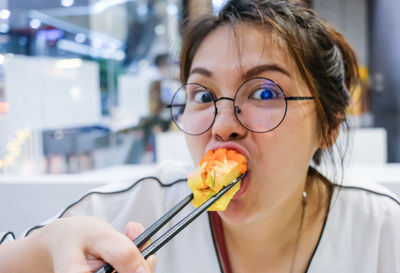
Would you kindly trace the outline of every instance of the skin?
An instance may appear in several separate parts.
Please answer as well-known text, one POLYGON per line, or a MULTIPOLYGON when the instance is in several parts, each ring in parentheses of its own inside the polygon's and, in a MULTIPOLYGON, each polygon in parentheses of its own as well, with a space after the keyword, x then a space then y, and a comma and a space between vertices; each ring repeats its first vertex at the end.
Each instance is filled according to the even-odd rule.
MULTIPOLYGON (((242 127, 233 114, 232 102, 224 100, 217 103, 218 113, 215 122, 210 130, 199 136, 185 136, 193 159, 196 164, 208 150, 223 147, 233 148, 244 154, 248 161, 249 173, 247 179, 247 187, 241 195, 231 200, 227 209, 219 213, 222 219, 230 261, 234 272, 290 272, 296 240, 298 236, 301 214, 301 197, 306 185, 308 167, 314 153, 320 145, 317 127, 317 117, 314 101, 289 102, 286 117, 279 127, 267 133, 253 133, 242 127)), ((236 37, 233 33, 232 27, 227 25, 219 27, 207 36, 200 46, 194 57, 188 82, 201 84, 209 88, 216 97, 234 97, 237 89, 244 80, 255 77, 265 77, 273 80, 281 86, 287 96, 307 96, 311 95, 289 55, 279 41, 265 29, 242 23, 236 27, 236 37), (281 69, 271 69, 272 65, 281 69)), ((319 237, 327 209, 317 210, 317 193, 325 190, 321 185, 307 189, 307 206, 304 227, 298 247, 294 272, 304 272, 319 237)))
POLYGON ((26 238, 0 245, 0 268, 7 268, 7 272, 49 272, 66 273, 95 272, 106 261, 113 265, 118 272, 125 273, 131 272, 142 273, 155 272, 156 260, 156 256, 151 256, 145 261, 139 251, 132 242, 144 229, 142 225, 133 222, 129 222, 126 227, 125 235, 120 233, 109 224, 99 219, 92 217, 70 217, 56 220, 26 238))

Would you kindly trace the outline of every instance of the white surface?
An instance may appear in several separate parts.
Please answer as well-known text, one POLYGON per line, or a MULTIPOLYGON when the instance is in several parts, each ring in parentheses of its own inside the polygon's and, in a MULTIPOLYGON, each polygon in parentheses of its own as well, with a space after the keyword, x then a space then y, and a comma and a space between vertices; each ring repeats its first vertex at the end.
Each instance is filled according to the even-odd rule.
POLYGON ((384 183, 382 184, 391 183, 395 183, 400 184, 400 163, 390 163, 380 166, 368 166, 362 165, 354 166, 349 170, 349 174, 367 179, 371 179, 379 183, 384 183))
MULTIPOLYGON (((387 131, 383 128, 351 128, 348 132, 341 130, 333 148, 333 154, 337 167, 341 161, 338 151, 341 151, 340 154, 345 153, 344 164, 345 168, 351 168, 354 166, 370 166, 374 168, 378 166, 384 166, 387 162, 387 131)), ((323 166, 318 168, 325 174, 328 174, 322 170, 326 169, 329 171, 331 163, 329 157, 325 157, 323 166)))
POLYGON ((184 133, 178 131, 174 132, 160 133, 156 134, 156 157, 158 162, 174 159, 172 160, 190 161, 191 163, 192 159, 185 140, 184 133))
POLYGON ((400 197, 400 163, 390 163, 383 165, 355 165, 347 170, 346 177, 350 179, 353 177, 357 179, 373 181, 381 184, 387 187, 392 191, 398 196, 400 197))
POLYGON ((40 57, 15 56, 7 58, 4 64, 4 86, 6 99, 10 105, 10 109, 7 118, 8 129, 14 130, 25 128, 57 128, 96 124, 100 121, 101 115, 101 105, 99 81, 99 69, 97 63, 75 59, 67 59, 40 57))
POLYGON ((351 151, 351 163, 354 165, 366 164, 367 165, 384 165, 387 161, 387 131, 383 128, 361 128, 359 129, 353 129, 351 135, 352 139, 352 143, 350 143, 351 151))
POLYGON ((152 76, 148 75, 142 73, 137 75, 126 74, 118 76, 118 88, 119 104, 118 108, 119 114, 129 119, 137 120, 141 117, 149 114, 149 89, 152 76))
POLYGON ((154 170, 155 165, 126 165, 107 168, 100 170, 81 174, 61 175, 35 175, 31 176, 11 175, 0 175, 0 231, 13 231, 17 237, 27 228, 38 224, 54 216, 59 210, 77 200, 87 191, 97 187, 114 181, 129 180, 135 177, 140 177, 154 170))

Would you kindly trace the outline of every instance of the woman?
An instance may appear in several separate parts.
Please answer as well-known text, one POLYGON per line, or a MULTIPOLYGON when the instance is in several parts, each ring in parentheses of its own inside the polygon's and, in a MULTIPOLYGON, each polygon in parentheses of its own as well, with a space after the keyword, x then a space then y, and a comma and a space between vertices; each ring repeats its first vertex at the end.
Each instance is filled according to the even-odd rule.
MULTIPOLYGON (((175 122, 186 134, 186 139, 195 164, 209 151, 222 147, 235 149, 246 157, 249 171, 237 193, 225 211, 203 215, 158 252, 157 272, 237 272, 400 272, 400 233, 396 225, 400 220, 400 201, 376 185, 366 186, 337 186, 309 165, 320 165, 324 154, 330 155, 340 127, 345 121, 345 111, 349 98, 349 89, 357 81, 356 62, 353 52, 343 38, 310 10, 300 4, 287 1, 267 1, 233 0, 228 3, 218 16, 210 16, 190 24, 183 39, 181 62, 181 79, 185 86, 178 91, 171 104, 175 122)), ((129 239, 135 238, 144 227, 131 221, 126 228, 126 237, 119 232, 130 219, 148 225, 189 192, 185 179, 191 168, 179 163, 167 163, 157 171, 158 180, 153 178, 142 178, 129 187, 111 185, 96 193, 89 194, 62 212, 59 219, 32 233, 26 238, 2 245, 0 249, 0 268, 7 268, 7 272, 51 272, 92 272, 106 260, 120 272, 155 272, 156 257, 152 257, 145 261, 129 239), (99 219, 79 215, 92 215, 104 219, 115 227, 99 219)))

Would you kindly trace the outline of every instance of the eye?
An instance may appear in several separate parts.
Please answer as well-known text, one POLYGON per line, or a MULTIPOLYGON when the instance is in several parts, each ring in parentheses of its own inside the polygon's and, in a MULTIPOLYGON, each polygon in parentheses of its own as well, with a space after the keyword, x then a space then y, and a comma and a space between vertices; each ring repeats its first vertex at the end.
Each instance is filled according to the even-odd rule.
POLYGON ((213 101, 212 95, 207 91, 205 90, 198 90, 200 91, 196 91, 194 95, 194 101, 200 103, 208 103, 213 101))
POLYGON ((257 89, 252 95, 252 99, 259 100, 271 100, 276 98, 279 97, 279 93, 276 91, 270 88, 259 88, 261 89, 257 89))

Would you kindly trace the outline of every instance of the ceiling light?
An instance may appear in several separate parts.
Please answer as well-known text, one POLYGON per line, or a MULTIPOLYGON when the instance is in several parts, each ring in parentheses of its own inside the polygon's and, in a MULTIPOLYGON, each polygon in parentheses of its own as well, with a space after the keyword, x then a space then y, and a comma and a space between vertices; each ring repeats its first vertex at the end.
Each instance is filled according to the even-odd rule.
POLYGON ((165 30, 166 30, 164 25, 163 25, 160 24, 156 26, 155 29, 154 28, 156 34, 160 36, 164 34, 165 34, 165 30))
POLYGON ((38 29, 41 25, 41 21, 38 19, 33 19, 31 20, 30 20, 29 24, 31 28, 36 29, 38 29))
POLYGON ((69 7, 73 5, 74 4, 74 0, 61 0, 61 5, 65 7, 69 7))
POLYGON ((86 35, 82 33, 79 33, 75 35, 75 41, 78 43, 84 43, 86 40, 86 35))
POLYGON ((10 19, 9 18, 11 14, 11 12, 7 9, 4 9, 0 10, 0 18, 4 20, 10 19))

